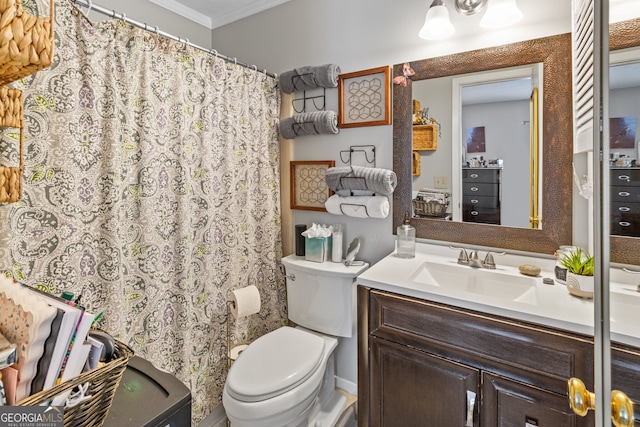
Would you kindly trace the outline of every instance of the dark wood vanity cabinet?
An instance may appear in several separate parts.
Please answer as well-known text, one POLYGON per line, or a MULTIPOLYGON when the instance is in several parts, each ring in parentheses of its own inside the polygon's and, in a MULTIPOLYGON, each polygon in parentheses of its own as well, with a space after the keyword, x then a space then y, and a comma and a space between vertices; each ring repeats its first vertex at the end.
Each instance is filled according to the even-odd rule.
POLYGON ((435 427, 480 426, 508 426, 573 427, 594 425, 593 413, 583 417, 576 416, 569 407, 566 393, 567 381, 571 376, 580 377, 592 390, 593 378, 593 346, 589 339, 510 320, 370 289, 360 286, 358 290, 359 334, 358 425, 369 426, 435 427), (470 401, 470 393, 475 394, 475 402, 470 401))
POLYGON ((612 167, 610 180, 611 188, 611 234, 615 235, 640 237, 640 168, 634 168, 612 167))
POLYGON ((501 169, 497 168, 463 168, 462 172, 463 216, 463 222, 471 222, 491 224, 501 224, 500 213, 501 190, 500 183, 501 169))

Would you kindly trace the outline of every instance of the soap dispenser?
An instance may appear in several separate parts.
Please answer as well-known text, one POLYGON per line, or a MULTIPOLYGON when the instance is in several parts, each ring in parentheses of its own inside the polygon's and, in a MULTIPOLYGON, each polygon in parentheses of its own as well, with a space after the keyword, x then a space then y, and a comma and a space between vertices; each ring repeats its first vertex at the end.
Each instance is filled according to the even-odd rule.
POLYGON ((401 258, 415 258, 415 228, 411 226, 408 214, 405 214, 405 219, 404 224, 398 226, 397 231, 397 256, 401 258))

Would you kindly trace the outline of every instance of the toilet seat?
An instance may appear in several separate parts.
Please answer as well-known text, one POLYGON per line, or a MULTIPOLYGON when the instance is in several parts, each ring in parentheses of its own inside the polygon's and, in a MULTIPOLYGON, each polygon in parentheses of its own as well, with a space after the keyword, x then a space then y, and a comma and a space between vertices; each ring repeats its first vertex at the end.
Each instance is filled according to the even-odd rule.
POLYGON ((235 399, 245 402, 256 402, 268 399, 282 394, 296 387, 305 381, 317 371, 321 364, 326 340, 319 336, 299 329, 284 326, 259 338, 248 346, 241 354, 232 366, 227 377, 226 386, 228 394, 235 399))

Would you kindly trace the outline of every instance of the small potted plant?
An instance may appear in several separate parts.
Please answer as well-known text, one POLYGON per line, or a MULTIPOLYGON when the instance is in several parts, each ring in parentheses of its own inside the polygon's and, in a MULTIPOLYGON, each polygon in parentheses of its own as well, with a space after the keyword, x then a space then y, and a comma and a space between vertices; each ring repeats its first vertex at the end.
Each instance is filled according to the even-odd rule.
POLYGON ((585 298, 593 298, 594 286, 594 257, 590 255, 585 251, 580 248, 576 248, 575 250, 568 252, 562 254, 559 259, 560 263, 567 271, 566 285, 569 292, 573 295, 585 298))

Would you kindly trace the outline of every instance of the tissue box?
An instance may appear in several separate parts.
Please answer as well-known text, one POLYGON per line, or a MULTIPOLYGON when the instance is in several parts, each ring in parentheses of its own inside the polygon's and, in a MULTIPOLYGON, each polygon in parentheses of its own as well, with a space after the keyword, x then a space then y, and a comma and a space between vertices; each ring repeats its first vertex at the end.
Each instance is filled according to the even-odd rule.
POLYGON ((332 236, 322 237, 311 238, 305 237, 305 260, 316 262, 324 262, 329 260, 330 258, 332 242, 332 236))

